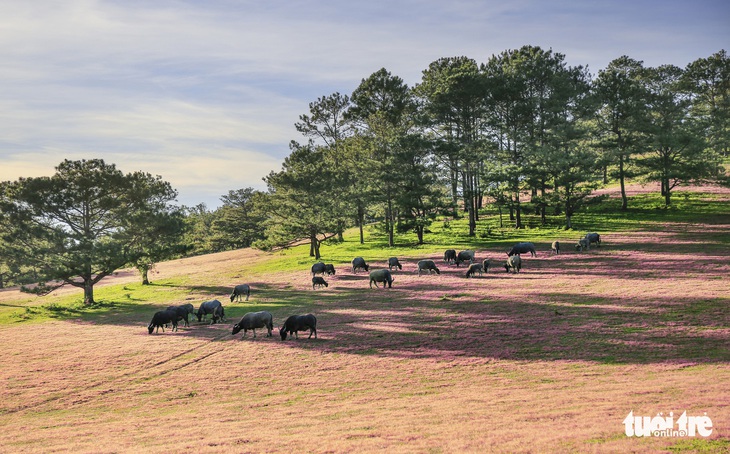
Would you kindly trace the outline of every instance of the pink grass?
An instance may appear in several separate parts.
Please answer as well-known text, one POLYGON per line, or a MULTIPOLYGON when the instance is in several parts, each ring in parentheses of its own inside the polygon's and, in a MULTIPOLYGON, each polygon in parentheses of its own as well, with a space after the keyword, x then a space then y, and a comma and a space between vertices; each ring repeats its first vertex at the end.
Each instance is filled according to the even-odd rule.
MULTIPOLYGON (((730 249, 722 244, 705 247, 714 233, 703 225, 671 225, 655 234, 643 232, 605 235, 603 247, 582 253, 567 251, 557 257, 542 249, 537 258, 525 258, 523 272, 514 276, 497 267, 481 278, 464 279, 465 269, 443 265, 441 275, 417 276, 413 271, 416 258, 406 260, 391 289, 369 289, 366 275, 343 272, 330 279, 330 288, 312 292, 309 273, 274 273, 266 280, 271 290, 307 291, 297 307, 272 309, 277 326, 289 313, 314 312, 319 318, 319 339, 282 341, 277 338, 230 336, 230 325, 196 326, 150 337, 145 331, 147 320, 117 325, 68 321, 0 328, 0 348, 5 353, 0 378, 5 385, 0 411, 0 452, 264 452, 662 452, 681 440, 668 438, 631 438, 624 436, 622 421, 628 413, 650 416, 669 411, 711 416, 714 425, 713 444, 730 437, 730 310, 730 249)), ((251 305, 226 305, 239 310, 278 302, 262 291, 251 305)), ((497 266, 505 252, 496 248, 477 251, 477 258, 491 258, 497 266)), ((730 223, 712 227, 727 232, 730 223)))

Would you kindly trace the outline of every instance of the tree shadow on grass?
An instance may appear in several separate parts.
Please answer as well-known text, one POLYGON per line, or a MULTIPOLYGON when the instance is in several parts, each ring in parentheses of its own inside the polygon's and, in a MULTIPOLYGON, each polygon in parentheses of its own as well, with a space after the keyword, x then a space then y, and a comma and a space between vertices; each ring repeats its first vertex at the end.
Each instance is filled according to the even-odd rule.
MULTIPOLYGON (((307 339, 307 332, 297 340, 287 340, 282 346, 322 352, 379 356, 393 358, 422 358, 447 361, 464 358, 546 361, 559 360, 627 364, 668 363, 694 364, 730 362, 730 316, 727 311, 728 299, 718 298, 699 301, 688 298, 674 298, 671 302, 659 303, 652 299, 634 299, 628 304, 619 297, 589 296, 553 291, 532 295, 510 294, 489 295, 480 287, 492 279, 513 278, 509 276, 489 276, 489 279, 469 280, 469 284, 455 289, 453 280, 424 282, 414 279, 389 289, 350 288, 318 293, 314 299, 312 292, 270 286, 266 293, 266 302, 225 304, 227 321, 217 324, 199 323, 193 316, 190 327, 163 334, 215 341, 239 341, 242 337, 229 335, 231 328, 247 311, 268 310, 274 315, 274 338, 265 337, 266 330, 257 330, 257 342, 280 342, 277 329, 290 314, 314 313, 318 318, 318 339, 307 339)), ((139 326, 140 334, 147 334, 146 327, 158 306, 128 302, 114 304, 103 313, 83 315, 81 319, 98 324, 139 326)))
MULTIPOLYGON (((392 357, 421 357, 448 360, 463 356, 492 359, 539 360, 577 360, 607 363, 648 363, 663 362, 694 363, 722 363, 730 361, 728 343, 730 328, 724 311, 727 301, 721 300, 705 301, 701 312, 693 316, 691 307, 695 301, 681 300, 669 311, 640 311, 620 305, 620 301, 604 300, 590 306, 569 303, 549 304, 521 300, 477 301, 457 295, 452 300, 426 301, 415 298, 402 298, 400 304, 389 301, 368 301, 367 308, 352 305, 335 309, 319 309, 320 319, 332 325, 334 341, 321 347, 314 343, 310 348, 346 353, 378 355, 392 357)), ((567 301, 574 295, 563 295, 567 301)))
MULTIPOLYGON (((249 302, 228 303, 232 286, 178 286, 197 297, 203 294, 218 295, 226 310, 227 322, 211 325, 191 321, 191 326, 169 335, 224 342, 241 339, 230 335, 230 328, 248 311, 269 310, 274 316, 275 329, 290 315, 313 312, 318 318, 319 339, 288 340, 280 345, 327 353, 374 355, 390 358, 420 358, 448 361, 459 358, 475 358, 486 361, 497 359, 533 361, 584 361, 626 364, 668 363, 689 364, 730 363, 730 317, 728 297, 692 298, 692 291, 663 300, 641 295, 623 299, 622 290, 648 281, 659 282, 668 278, 697 278, 696 285, 721 285, 727 277, 729 248, 720 241, 708 245, 713 254, 688 254, 698 241, 681 231, 670 231, 660 240, 636 244, 624 236, 588 252, 524 258, 523 272, 516 276, 504 272, 500 258, 491 264, 495 270, 475 279, 465 279, 466 268, 443 265, 441 275, 420 276, 404 271, 395 273, 393 288, 368 288, 368 275, 343 273, 331 278, 329 289, 311 290, 303 276, 292 276, 293 282, 251 282, 252 292, 249 302), (551 283, 556 277, 571 288, 610 279, 618 286, 611 296, 578 291, 570 292, 551 283)), ((110 306, 82 314, 63 315, 98 324, 136 326, 146 336, 146 326, 159 306, 136 301, 112 301, 110 306)), ((500 247, 478 251, 478 257, 505 257, 500 247)), ((258 335, 256 342, 281 342, 278 337, 268 338, 258 335)))

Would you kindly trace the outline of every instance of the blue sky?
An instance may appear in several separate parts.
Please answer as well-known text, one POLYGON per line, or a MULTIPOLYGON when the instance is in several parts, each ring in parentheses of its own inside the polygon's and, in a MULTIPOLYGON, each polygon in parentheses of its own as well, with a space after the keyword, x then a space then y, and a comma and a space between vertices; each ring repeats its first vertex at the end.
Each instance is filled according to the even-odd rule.
POLYGON ((179 204, 217 206, 228 191, 250 186, 264 190, 263 175, 279 170, 290 140, 304 140, 293 127, 299 116, 308 112, 308 103, 335 92, 350 94, 364 78, 383 67, 412 86, 420 81, 421 72, 438 58, 464 55, 483 63, 493 55, 528 44, 563 53, 569 65, 587 65, 593 75, 624 54, 652 66, 674 64, 682 67, 730 46, 730 3, 725 0, 656 0, 614 1, 478 0, 432 1, 401 0, 357 2, 318 0, 259 1, 237 0, 66 0, 4 0, 0 6, 0 181, 51 174, 62 160, 101 158, 127 172, 140 170, 161 176, 179 190, 179 204))

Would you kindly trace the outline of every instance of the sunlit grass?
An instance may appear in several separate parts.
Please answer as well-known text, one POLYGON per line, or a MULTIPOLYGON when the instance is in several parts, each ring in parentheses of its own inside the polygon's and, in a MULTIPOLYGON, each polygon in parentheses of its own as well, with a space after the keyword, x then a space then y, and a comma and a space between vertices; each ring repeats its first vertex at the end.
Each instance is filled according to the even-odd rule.
MULTIPOLYGON (((365 226, 365 244, 359 243, 359 231, 355 228, 346 230, 343 242, 332 238, 321 245, 322 262, 333 263, 340 272, 348 270, 353 257, 362 256, 375 268, 387 266, 387 259, 392 256, 416 260, 429 257, 440 257, 445 249, 506 249, 516 241, 533 241, 544 251, 555 238, 576 238, 588 231, 597 231, 609 236, 613 232, 662 230, 665 223, 687 223, 727 221, 730 214, 730 206, 719 194, 676 191, 673 196, 673 206, 664 209, 662 197, 657 192, 630 196, 628 211, 620 211, 620 199, 608 198, 597 204, 591 205, 573 218, 573 231, 564 231, 562 216, 547 216, 547 224, 543 227, 528 203, 524 205, 523 220, 526 227, 518 230, 510 227, 509 217, 505 211, 502 220, 494 207, 488 206, 482 211, 475 236, 469 236, 467 218, 440 219, 433 222, 425 236, 425 244, 417 245, 415 233, 398 233, 394 247, 387 246, 387 236, 377 224, 365 226)), ((230 285, 202 285, 191 276, 179 275, 144 286, 136 283, 98 287, 95 291, 96 306, 90 307, 83 305, 80 293, 64 296, 28 297, 0 305, 0 324, 35 323, 55 319, 83 318, 89 320, 109 314, 132 317, 142 312, 146 314, 153 308, 188 302, 198 303, 211 295, 228 295, 230 285)), ((246 279, 264 282, 271 273, 298 273, 309 270, 316 260, 310 256, 309 243, 268 253, 266 259, 254 261, 246 266, 246 279)), ((266 288, 270 304, 300 306, 307 301, 311 295, 286 288, 266 288)), ((722 301, 700 302, 679 309, 680 313, 669 311, 664 316, 672 320, 716 308, 722 301)), ((713 243, 730 244, 730 231, 712 232, 713 243)), ((587 306, 601 304, 603 299, 586 295, 583 299, 572 304, 587 306)), ((439 299, 444 302, 456 301, 469 293, 444 293, 439 299)), ((237 276, 240 271, 224 268, 219 271, 222 278, 237 276)), ((320 296, 326 301, 334 297, 325 295, 320 296)))

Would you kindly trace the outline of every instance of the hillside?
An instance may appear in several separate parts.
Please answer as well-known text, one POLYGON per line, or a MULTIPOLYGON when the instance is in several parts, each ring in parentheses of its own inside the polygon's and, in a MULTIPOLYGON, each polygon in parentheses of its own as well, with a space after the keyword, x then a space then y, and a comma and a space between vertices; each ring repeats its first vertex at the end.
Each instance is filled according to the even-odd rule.
MULTIPOLYGON (((726 404, 730 369, 730 189, 695 190, 677 198, 683 209, 660 210, 637 187, 631 198, 637 208, 624 215, 588 211, 577 223, 583 227, 592 223, 602 235, 602 245, 580 253, 571 248, 579 232, 539 229, 474 239, 478 259, 489 258, 494 266, 483 276, 466 280, 464 268, 442 263, 444 243, 434 242, 419 248, 382 248, 375 232, 364 248, 351 239, 323 247, 324 258, 338 267, 327 288, 312 291, 306 246, 273 253, 243 250, 160 263, 151 286, 141 286, 135 273, 123 271, 97 290, 100 307, 83 311, 72 302, 79 297, 65 290, 43 300, 2 291, 0 345, 10 366, 0 370, 8 392, 0 407, 0 445, 13 452, 166 452, 172 446, 187 452, 521 452, 726 452, 730 446, 730 407, 726 404), (318 339, 281 340, 257 329, 257 338, 230 335, 231 326, 247 311, 272 311, 277 328, 289 314, 312 312, 318 316, 318 339), (216 297, 225 304, 228 321, 214 326, 193 321, 190 327, 149 336, 146 327, 154 310, 172 303, 198 302, 216 297), (623 421, 631 411, 635 416, 654 416, 660 412, 711 417, 712 436, 627 437, 623 421), (354 273, 345 265, 356 252, 380 269, 389 255, 398 255, 403 263, 391 289, 369 289, 366 273, 354 273), (529 237, 537 244, 538 257, 525 257, 522 273, 509 275, 502 267, 506 244, 529 237), (249 303, 230 303, 227 296, 234 283, 249 282, 253 289, 249 303), (420 258, 434 258, 442 273, 418 276, 413 269, 420 258), (548 244, 555 238, 565 242, 561 255, 551 255, 548 244)), ((433 238, 449 238, 437 230, 433 238)))

